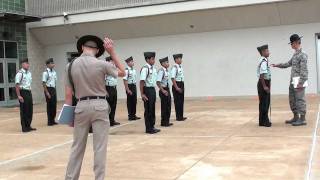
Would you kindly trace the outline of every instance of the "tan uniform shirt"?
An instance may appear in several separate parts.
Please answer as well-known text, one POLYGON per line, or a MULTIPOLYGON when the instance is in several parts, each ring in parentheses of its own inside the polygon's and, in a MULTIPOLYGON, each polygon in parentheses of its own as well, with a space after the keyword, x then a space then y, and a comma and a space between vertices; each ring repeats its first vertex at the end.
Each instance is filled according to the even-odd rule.
MULTIPOLYGON (((77 99, 84 97, 91 96, 106 96, 107 92, 105 86, 105 76, 108 75, 117 78, 118 73, 117 69, 114 64, 101 60, 99 60, 95 57, 87 54, 83 54, 74 61, 72 65, 71 74, 75 88, 75 95, 77 99)), ((66 73, 66 85, 72 88, 68 74, 68 66, 67 64, 66 73)))

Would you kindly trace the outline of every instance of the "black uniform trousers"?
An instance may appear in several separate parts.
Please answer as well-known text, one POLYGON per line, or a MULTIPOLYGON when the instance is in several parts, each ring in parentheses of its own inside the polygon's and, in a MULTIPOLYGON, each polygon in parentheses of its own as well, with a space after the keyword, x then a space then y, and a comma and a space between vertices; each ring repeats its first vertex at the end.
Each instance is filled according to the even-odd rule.
POLYGON ((145 122, 146 132, 152 131, 154 129, 156 117, 155 116, 155 110, 156 96, 156 92, 154 87, 144 87, 144 93, 148 99, 148 101, 144 101, 144 110, 145 108, 144 114, 145 122))
POLYGON ((178 92, 174 87, 175 86, 172 86, 172 90, 174 99, 174 102, 176 114, 176 119, 178 120, 182 120, 184 118, 184 114, 183 114, 184 112, 184 82, 177 82, 179 81, 176 82, 178 87, 182 89, 183 92, 181 93, 178 92))
POLYGON ((22 129, 23 132, 30 130, 32 121, 33 113, 33 102, 32 95, 31 91, 27 90, 20 90, 20 93, 24 100, 24 101, 22 104, 20 101, 20 117, 22 129))
POLYGON ((55 121, 57 106, 57 102, 56 89, 52 87, 47 87, 49 93, 51 97, 50 99, 48 98, 46 94, 45 94, 47 105, 47 111, 48 125, 52 125, 56 122, 55 121))
POLYGON ((128 84, 128 87, 132 93, 132 95, 131 95, 127 93, 126 92, 127 98, 127 102, 128 118, 130 119, 134 119, 136 117, 136 113, 137 97, 137 93, 136 84, 128 84))
POLYGON ((106 86, 106 89, 108 93, 108 95, 106 99, 109 104, 111 110, 109 114, 110 125, 112 125, 115 121, 115 115, 117 103, 117 90, 116 86, 106 86))
MULTIPOLYGON (((257 86, 259 98, 259 125, 266 125, 270 122, 268 114, 270 105, 270 93, 267 93, 264 89, 261 80, 259 80, 257 86)), ((265 80, 266 85, 270 90, 271 84, 270 80, 265 80)))
POLYGON ((161 101, 161 125, 169 125, 171 113, 171 95, 169 87, 165 87, 164 90, 166 90, 168 92, 168 96, 164 95, 160 89, 159 94, 161 101))

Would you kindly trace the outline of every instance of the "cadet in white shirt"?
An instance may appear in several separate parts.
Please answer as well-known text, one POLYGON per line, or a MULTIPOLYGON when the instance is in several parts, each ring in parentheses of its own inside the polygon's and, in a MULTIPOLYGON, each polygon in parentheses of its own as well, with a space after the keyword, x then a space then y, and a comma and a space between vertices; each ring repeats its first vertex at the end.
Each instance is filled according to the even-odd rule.
POLYGON ((169 70, 168 72, 169 65, 169 61, 168 57, 166 57, 164 58, 159 60, 160 63, 162 67, 158 70, 157 77, 157 85, 159 88, 159 94, 161 101, 161 126, 166 127, 172 126, 174 124, 170 123, 171 109, 171 95, 169 85, 169 70))
POLYGON ((156 93, 155 88, 156 84, 157 72, 155 66, 154 68, 155 60, 155 52, 145 52, 144 54, 147 64, 142 67, 140 75, 140 88, 141 96, 144 102, 144 110, 145 108, 144 114, 146 130, 146 133, 150 134, 154 134, 160 132, 160 130, 155 128, 155 119, 156 121, 155 113, 156 93))
POLYGON ((22 67, 18 72, 15 77, 16 91, 16 93, 18 97, 20 105, 20 115, 22 130, 22 132, 28 132, 36 130, 36 129, 31 127, 32 120, 33 114, 33 102, 31 90, 32 76, 31 71, 30 73, 29 68, 30 66, 27 58, 26 58, 21 61, 21 65, 22 67))
POLYGON ((46 99, 47 105, 47 110, 48 126, 58 125, 57 124, 55 121, 57 105, 56 85, 57 79, 57 74, 55 70, 54 71, 55 64, 53 60, 53 58, 49 58, 46 62, 46 66, 47 66, 46 70, 43 72, 42 77, 43 86, 44 90, 44 94, 46 99))
POLYGON ((269 52, 268 45, 264 45, 257 48, 257 49, 261 56, 260 60, 259 58, 259 63, 257 68, 257 72, 258 82, 257 86, 259 98, 259 126, 271 127, 272 125, 269 118, 268 113, 270 105, 270 101, 271 77, 271 73, 268 59, 270 54, 269 52))
POLYGON ((183 121, 187 119, 188 118, 184 117, 184 72, 182 66, 181 67, 182 61, 182 54, 175 54, 173 56, 175 63, 171 71, 171 77, 173 85, 172 86, 172 90, 174 98, 175 109, 176 113, 176 120, 179 121, 183 121))
POLYGON ((124 78, 123 76, 124 86, 126 91, 127 99, 127 100, 128 120, 131 121, 138 120, 142 118, 136 116, 137 97, 136 81, 137 77, 136 70, 133 68, 134 64, 133 57, 129 57, 129 58, 125 60, 127 64, 127 66, 125 70, 126 74, 124 78))

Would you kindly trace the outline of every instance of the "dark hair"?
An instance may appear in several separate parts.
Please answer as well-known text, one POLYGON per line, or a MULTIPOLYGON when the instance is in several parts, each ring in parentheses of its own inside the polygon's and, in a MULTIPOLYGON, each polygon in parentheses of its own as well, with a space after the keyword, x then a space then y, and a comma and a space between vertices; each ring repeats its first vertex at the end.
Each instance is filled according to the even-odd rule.
POLYGON ((155 57, 145 57, 145 59, 146 61, 151 59, 155 57))

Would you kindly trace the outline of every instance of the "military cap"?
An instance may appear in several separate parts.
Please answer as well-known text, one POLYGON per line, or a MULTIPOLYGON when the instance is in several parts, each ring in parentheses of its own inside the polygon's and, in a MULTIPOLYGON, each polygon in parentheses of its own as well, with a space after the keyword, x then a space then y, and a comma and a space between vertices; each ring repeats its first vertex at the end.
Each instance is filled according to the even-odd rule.
POLYGON ((257 47, 257 49, 259 52, 260 53, 265 50, 268 49, 268 45, 263 45, 259 47, 257 47))
POLYGON ((168 57, 164 57, 166 58, 159 59, 160 64, 165 63, 163 62, 168 62, 169 61, 168 57))
POLYGON ((183 56, 183 54, 174 54, 173 56, 174 60, 180 58, 184 57, 183 56))
POLYGON ((145 59, 147 59, 154 58, 156 54, 155 52, 145 52, 144 55, 145 59))
POLYGON ((53 63, 51 64, 55 63, 54 62, 53 58, 48 58, 50 59, 46 60, 46 65, 53 63))
POLYGON ((28 58, 24 58, 20 60, 21 65, 23 63, 29 63, 28 58))
POLYGON ((128 58, 124 61, 127 63, 130 63, 128 62, 133 61, 133 57, 132 56, 128 58))

